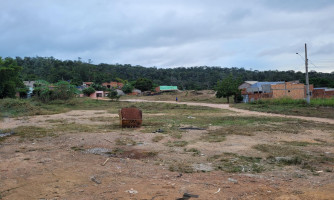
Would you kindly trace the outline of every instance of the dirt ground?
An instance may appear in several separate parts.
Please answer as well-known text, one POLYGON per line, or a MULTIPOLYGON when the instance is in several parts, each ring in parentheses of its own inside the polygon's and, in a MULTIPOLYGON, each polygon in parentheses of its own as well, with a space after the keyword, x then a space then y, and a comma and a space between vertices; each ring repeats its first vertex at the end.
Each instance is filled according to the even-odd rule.
MULTIPOLYGON (((170 139, 166 135, 160 142, 151 142, 158 133, 144 133, 139 129, 100 130, 91 132, 83 131, 60 131, 56 133, 57 137, 45 137, 34 139, 22 140, 18 137, 13 136, 0 143, 0 199, 6 200, 35 199, 41 200, 48 199, 142 199, 152 200, 167 199, 294 199, 334 199, 334 172, 319 171, 317 174, 291 166, 287 166, 259 173, 229 173, 215 170, 208 172, 199 168, 198 172, 188 173, 173 172, 169 168, 170 161, 188 161, 193 159, 194 163, 205 163, 205 167, 210 167, 208 157, 226 152, 235 153, 239 155, 265 157, 265 154, 251 147, 257 144, 268 144, 283 141, 294 141, 298 140, 313 142, 317 139, 325 140, 329 143, 334 144, 333 135, 327 131, 311 130, 304 134, 281 133, 274 136, 266 133, 260 133, 250 137, 242 135, 228 135, 225 141, 216 143, 210 143, 203 141, 192 142, 185 148, 196 148, 201 150, 201 155, 195 157, 184 151, 184 147, 171 147, 164 145, 170 139), (119 137, 135 140, 137 145, 126 144, 121 146, 116 142, 119 137), (190 198, 182 196, 186 193, 199 196, 190 198), (121 148, 122 153, 116 153, 121 148)), ((61 114, 37 116, 14 118, 8 118, 1 122, 0 129, 11 129, 21 126, 38 126, 49 130, 61 123, 68 123, 97 125, 106 124, 118 124, 118 114, 105 111, 83 110, 77 110, 61 114), (103 118, 112 119, 104 122, 103 118)), ((193 141, 202 136, 206 130, 188 130, 183 135, 182 140, 193 141)), ((236 113, 226 113, 222 115, 247 116, 263 115, 258 113, 231 108, 236 113)), ((334 154, 334 145, 310 147, 312 151, 319 151, 334 154)), ((223 109, 230 109, 227 105, 190 103, 196 106, 213 106, 223 109)), ((305 120, 334 124, 333 120, 328 119, 309 118, 305 120)), ((143 118, 157 116, 165 113, 149 114, 144 113, 143 118)), ((268 115, 278 117, 278 115, 266 114, 268 115)))

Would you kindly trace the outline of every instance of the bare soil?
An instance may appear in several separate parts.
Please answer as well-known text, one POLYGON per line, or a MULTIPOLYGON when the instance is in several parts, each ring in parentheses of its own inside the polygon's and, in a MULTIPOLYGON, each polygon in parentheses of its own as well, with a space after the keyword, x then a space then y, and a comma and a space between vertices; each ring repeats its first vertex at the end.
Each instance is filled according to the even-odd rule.
MULTIPOLYGON (((56 133, 56 137, 48 137, 27 139, 22 141, 19 137, 13 136, 0 143, 0 199, 8 200, 33 199, 139 199, 153 200, 181 198, 185 193, 199 195, 199 199, 322 199, 334 199, 334 172, 321 171, 316 173, 291 166, 280 167, 259 173, 229 173, 221 171, 183 173, 169 171, 169 165, 174 162, 203 163, 210 165, 208 157, 226 152, 246 156, 266 157, 266 154, 251 147, 257 144, 267 144, 278 143, 282 141, 307 141, 311 143, 321 139, 333 144, 334 140, 333 135, 327 131, 316 130, 309 130, 303 134, 281 133, 277 134, 259 133, 253 136, 237 135, 228 135, 225 141, 217 143, 211 143, 198 140, 207 130, 189 130, 183 133, 182 140, 188 141, 187 149, 194 148, 201 150, 201 155, 193 156, 182 147, 168 147, 164 143, 175 140, 167 135, 156 133, 143 133, 142 128, 134 129, 119 129, 108 131, 108 130, 89 132, 72 132, 60 131, 56 133), (130 138, 137 144, 116 145, 117 138, 130 138), (163 139, 158 142, 151 141, 157 134, 164 135, 163 139)), ((8 118, 1 122, 0 129, 11 129, 21 126, 36 126, 48 129, 63 123, 73 123, 85 125, 118 124, 118 114, 105 111, 83 110, 77 110, 61 114, 15 118, 8 118), (105 117, 111 121, 103 120, 105 117)), ((259 115, 297 118, 293 116, 286 116, 241 110, 220 104, 188 103, 188 105, 205 106, 235 111, 224 115, 250 116, 259 115)), ((312 146, 312 151, 325 152, 329 154, 334 154, 334 146, 312 146)), ((301 119, 333 124, 334 120, 314 118, 296 117, 301 119)), ((163 113, 147 115, 144 110, 144 117, 165 115, 163 113)), ((333 165, 328 167, 333 170, 333 165)))

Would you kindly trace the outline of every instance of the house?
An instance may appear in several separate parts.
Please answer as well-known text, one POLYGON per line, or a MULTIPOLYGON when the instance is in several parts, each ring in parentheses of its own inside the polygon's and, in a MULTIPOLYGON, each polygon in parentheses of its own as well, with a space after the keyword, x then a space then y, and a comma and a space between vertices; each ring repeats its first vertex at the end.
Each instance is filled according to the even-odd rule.
POLYGON ((124 85, 123 83, 117 82, 106 82, 101 84, 103 85, 101 86, 104 86, 110 89, 112 88, 117 89, 122 89, 124 85))
POLYGON ((246 88, 247 93, 270 93, 270 85, 272 85, 284 83, 285 82, 257 82, 253 84, 250 87, 246 88))
MULTIPOLYGON (((294 82, 257 82, 246 88, 243 88, 241 93, 243 97, 243 101, 246 103, 250 101, 259 100, 257 99, 274 98, 279 98, 288 97, 294 99, 302 99, 306 98, 306 87, 304 84, 293 81, 294 82)), ((310 91, 313 91, 313 85, 310 85, 310 91)))
POLYGON ((85 88, 86 88, 90 87, 93 83, 94 82, 83 82, 82 86, 85 88))
POLYGON ((96 99, 100 98, 107 97, 109 92, 103 91, 96 91, 89 96, 91 99, 96 99))
POLYGON ((322 88, 315 88, 313 89, 312 98, 330 98, 334 97, 334 88, 329 88, 326 87, 322 88))
POLYGON ((160 87, 156 87, 155 90, 157 92, 164 92, 173 91, 177 91, 178 90, 177 86, 158 86, 160 87))

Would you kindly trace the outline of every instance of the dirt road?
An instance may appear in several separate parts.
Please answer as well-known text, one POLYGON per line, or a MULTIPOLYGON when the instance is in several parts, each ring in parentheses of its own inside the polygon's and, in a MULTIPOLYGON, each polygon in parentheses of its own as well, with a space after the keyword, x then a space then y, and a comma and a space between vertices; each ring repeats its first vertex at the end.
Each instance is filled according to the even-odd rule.
POLYGON ((281 117, 288 118, 293 118, 297 119, 306 120, 325 123, 334 124, 334 120, 332 119, 322 118, 312 117, 296 116, 279 114, 269 113, 259 112, 246 110, 235 108, 230 107, 228 104, 217 104, 203 103, 185 102, 165 101, 151 101, 139 99, 130 99, 128 100, 122 100, 120 101, 137 102, 148 102, 163 103, 182 104, 193 106, 203 106, 215 108, 225 109, 233 111, 244 115, 259 116, 281 117))

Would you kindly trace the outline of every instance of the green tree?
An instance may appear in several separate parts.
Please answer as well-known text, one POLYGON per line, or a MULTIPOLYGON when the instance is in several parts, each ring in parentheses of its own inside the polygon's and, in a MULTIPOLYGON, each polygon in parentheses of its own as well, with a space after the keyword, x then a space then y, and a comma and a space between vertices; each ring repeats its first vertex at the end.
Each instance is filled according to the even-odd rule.
POLYGON ((67 100, 73 98, 78 92, 78 91, 75 86, 70 84, 69 82, 65 81, 60 81, 54 84, 53 100, 54 99, 67 100))
POLYGON ((35 98, 45 103, 47 103, 54 100, 67 100, 73 98, 78 92, 74 85, 72 85, 69 83, 65 81, 60 81, 52 85, 46 81, 42 80, 36 81, 35 88, 33 92, 35 96, 35 98))
POLYGON ((93 87, 89 87, 82 90, 82 91, 84 95, 89 96, 95 92, 95 89, 93 87))
POLYGON ((22 69, 13 58, 8 58, 2 59, 0 56, 0 98, 11 97, 9 98, 14 98, 17 90, 19 88, 24 88, 23 81, 19 78, 19 74, 22 69))
POLYGON ((129 83, 128 83, 124 85, 122 89, 123 92, 127 94, 133 92, 131 91, 135 88, 129 83))
POLYGON ((116 100, 117 101, 120 97, 115 89, 111 89, 109 92, 108 97, 112 100, 116 100))
POLYGON ((227 98, 227 102, 229 103, 229 98, 234 95, 234 102, 237 102, 238 99, 241 94, 239 88, 238 90, 238 86, 241 84, 241 80, 239 79, 234 79, 231 73, 229 76, 221 81, 217 81, 216 92, 217 90, 216 95, 217 98, 221 98, 222 97, 227 98))
POLYGON ((97 91, 106 91, 108 88, 99 84, 97 84, 93 83, 91 87, 92 87, 97 91))
POLYGON ((145 78, 141 78, 137 79, 137 80, 134 86, 136 86, 134 87, 142 91, 147 91, 152 89, 153 85, 153 84, 152 80, 145 78))
POLYGON ((52 96, 53 92, 50 88, 51 86, 49 82, 42 80, 37 80, 35 83, 34 91, 33 92, 34 98, 41 101, 45 103, 50 101, 52 100, 52 96))

